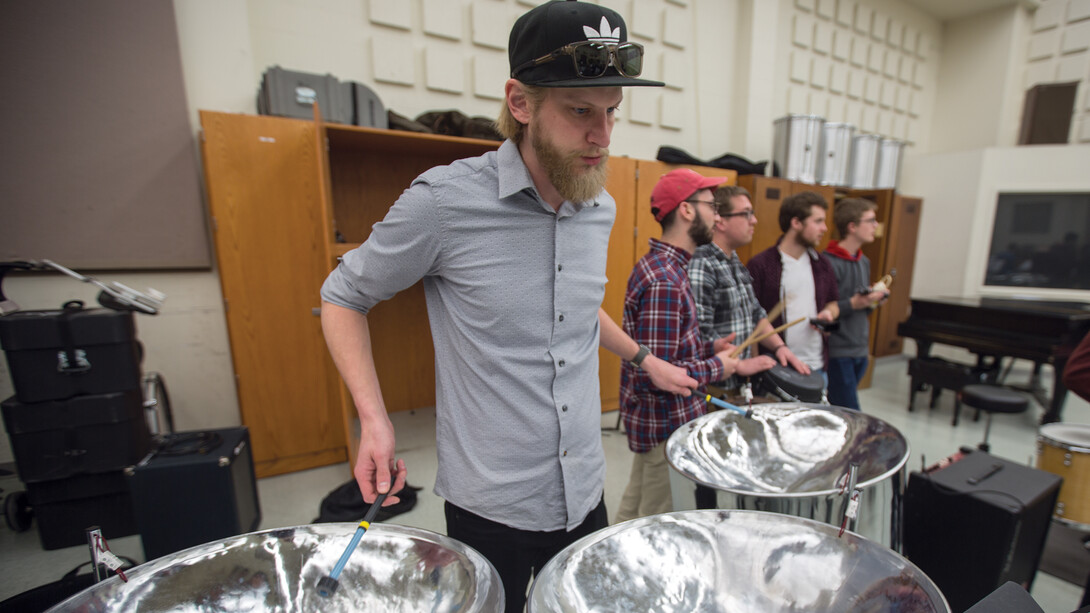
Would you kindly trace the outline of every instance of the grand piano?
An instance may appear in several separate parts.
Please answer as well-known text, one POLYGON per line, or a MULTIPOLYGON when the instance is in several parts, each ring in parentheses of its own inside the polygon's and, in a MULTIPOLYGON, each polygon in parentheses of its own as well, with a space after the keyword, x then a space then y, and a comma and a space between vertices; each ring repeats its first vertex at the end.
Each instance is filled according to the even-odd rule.
POLYGON ((1077 345, 1090 330, 1090 304, 1078 302, 1061 302, 1008 298, 967 298, 941 297, 937 298, 912 298, 910 317, 898 325, 898 335, 916 340, 918 358, 928 358, 932 343, 937 343, 965 348, 978 355, 978 365, 985 365, 993 375, 998 372, 1004 358, 1029 360, 1034 363, 1033 375, 1027 388, 1046 409, 1041 423, 1060 421, 1067 390, 1062 380, 1062 373, 1068 358, 1077 345), (1038 377, 1042 364, 1050 364, 1055 372, 1051 396, 1039 385, 1038 377))

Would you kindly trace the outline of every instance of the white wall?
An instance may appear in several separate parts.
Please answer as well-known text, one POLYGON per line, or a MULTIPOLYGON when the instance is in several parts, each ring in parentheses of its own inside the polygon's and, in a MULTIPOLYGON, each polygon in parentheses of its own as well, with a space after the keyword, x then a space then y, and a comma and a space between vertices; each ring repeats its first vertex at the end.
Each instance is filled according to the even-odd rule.
POLYGON ((1070 142, 1090 143, 1090 0, 1047 0, 1032 14, 1023 75, 1023 90, 1040 83, 1079 81, 1069 138, 1070 142))
POLYGON ((1024 62, 1024 52, 1028 22, 1026 10, 1019 5, 998 8, 980 15, 945 23, 942 39, 944 60, 938 76, 935 110, 930 132, 932 152, 969 150, 999 145, 1010 146, 1017 144, 1021 104, 1021 76, 1019 72, 1024 62))

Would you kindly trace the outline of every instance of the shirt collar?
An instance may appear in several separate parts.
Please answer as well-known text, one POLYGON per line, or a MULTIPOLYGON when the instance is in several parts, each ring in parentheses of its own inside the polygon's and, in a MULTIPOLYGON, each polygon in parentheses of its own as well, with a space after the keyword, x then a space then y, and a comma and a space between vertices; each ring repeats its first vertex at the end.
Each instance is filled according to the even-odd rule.
POLYGON ((654 238, 650 239, 651 250, 659 252, 667 257, 676 261, 683 268, 687 266, 692 257, 689 252, 673 245, 666 243, 654 238))

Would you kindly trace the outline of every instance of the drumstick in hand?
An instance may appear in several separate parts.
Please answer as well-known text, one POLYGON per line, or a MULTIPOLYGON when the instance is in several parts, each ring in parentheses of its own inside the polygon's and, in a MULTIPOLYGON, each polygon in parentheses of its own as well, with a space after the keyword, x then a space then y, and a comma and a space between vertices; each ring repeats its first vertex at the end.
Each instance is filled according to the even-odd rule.
POLYGON ((748 346, 759 342, 792 326, 807 320, 807 317, 803 316, 789 323, 784 324, 756 338, 752 338, 735 348, 735 349, 730 355, 731 358, 735 358, 748 346))
MULTIPOLYGON (((766 319, 771 322, 782 312, 785 306, 785 300, 781 300, 773 309, 767 312, 766 319)), ((759 330, 756 327, 739 347, 743 348, 751 344, 752 344, 754 338, 759 334, 759 330)), ((736 358, 737 354, 736 353, 731 355, 736 358)))

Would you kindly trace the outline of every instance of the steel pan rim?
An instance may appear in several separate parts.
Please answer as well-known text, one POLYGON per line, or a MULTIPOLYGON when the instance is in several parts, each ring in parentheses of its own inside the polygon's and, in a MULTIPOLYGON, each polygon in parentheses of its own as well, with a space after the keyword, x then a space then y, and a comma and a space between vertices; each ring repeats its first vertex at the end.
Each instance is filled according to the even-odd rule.
POLYGON ((933 588, 948 613, 952 610, 942 591, 926 573, 905 556, 857 533, 839 528, 814 519, 766 511, 735 509, 706 509, 698 510, 675 511, 637 518, 606 527, 583 537, 570 544, 551 558, 534 578, 527 596, 527 612, 535 601, 535 592, 545 588, 543 579, 559 574, 556 569, 566 563, 574 553, 586 549, 614 535, 634 529, 638 530, 666 518, 682 520, 702 516, 720 516, 723 523, 729 522, 731 516, 754 516, 764 520, 794 523, 840 541, 848 542, 849 546, 876 551, 896 558, 908 568, 914 571, 933 588))
MULTIPOLYGON (((897 434, 904 445, 904 454, 896 464, 884 472, 868 479, 857 483, 856 487, 864 490, 885 481, 902 470, 911 455, 911 448, 909 442, 899 430, 883 419, 853 410, 835 406, 811 403, 784 402, 786 403, 766 403, 752 406, 755 412, 762 407, 777 408, 786 408, 790 407, 809 408, 852 414, 858 413, 883 424, 897 434)), ((693 482, 715 490, 750 497, 776 499, 800 499, 844 494, 841 488, 835 487, 823 490, 815 490, 803 492, 762 492, 726 487, 703 481, 676 466, 669 453, 670 441, 683 430, 679 428, 668 438, 665 456, 671 468, 693 482)), ((694 419, 690 423, 702 420, 709 421, 721 412, 717 411, 694 419)))

